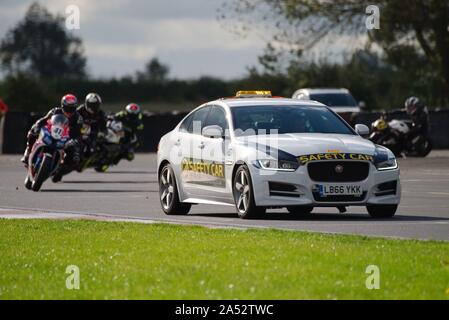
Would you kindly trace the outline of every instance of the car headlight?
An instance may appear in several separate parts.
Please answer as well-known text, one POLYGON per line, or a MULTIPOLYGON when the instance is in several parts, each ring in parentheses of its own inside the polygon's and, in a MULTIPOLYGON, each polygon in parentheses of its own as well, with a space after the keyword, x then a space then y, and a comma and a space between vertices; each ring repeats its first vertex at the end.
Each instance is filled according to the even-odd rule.
POLYGON ((279 160, 269 159, 263 159, 261 160, 257 160, 253 162, 254 166, 260 169, 268 170, 283 171, 294 171, 299 167, 299 163, 296 161, 279 160))
POLYGON ((395 157, 388 152, 386 148, 381 147, 377 147, 373 159, 374 157, 374 165, 376 166, 377 170, 381 171, 397 169, 398 165, 395 157))

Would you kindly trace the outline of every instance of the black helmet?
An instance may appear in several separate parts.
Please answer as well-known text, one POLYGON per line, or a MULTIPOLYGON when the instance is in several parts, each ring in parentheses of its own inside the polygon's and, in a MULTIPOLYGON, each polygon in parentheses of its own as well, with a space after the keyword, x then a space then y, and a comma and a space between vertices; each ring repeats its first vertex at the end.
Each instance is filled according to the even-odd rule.
POLYGON ((85 107, 88 112, 92 113, 96 113, 99 111, 102 101, 100 96, 96 93, 90 93, 86 96, 85 101, 85 107))
POLYGON ((72 94, 67 94, 63 96, 61 100, 61 107, 64 113, 65 114, 70 117, 71 116, 76 112, 76 109, 78 105, 78 102, 76 96, 72 94))
POLYGON ((414 96, 410 97, 405 101, 405 106, 407 114, 412 115, 422 110, 424 106, 418 98, 414 96))

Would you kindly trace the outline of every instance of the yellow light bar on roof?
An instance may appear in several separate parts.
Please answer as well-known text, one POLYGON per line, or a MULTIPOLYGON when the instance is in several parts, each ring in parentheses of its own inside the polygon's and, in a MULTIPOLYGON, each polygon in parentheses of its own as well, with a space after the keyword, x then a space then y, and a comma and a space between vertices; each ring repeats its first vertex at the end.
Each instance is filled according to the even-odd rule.
POLYGON ((236 97, 241 98, 260 97, 272 97, 271 91, 267 90, 255 90, 253 91, 239 91, 236 93, 236 97))

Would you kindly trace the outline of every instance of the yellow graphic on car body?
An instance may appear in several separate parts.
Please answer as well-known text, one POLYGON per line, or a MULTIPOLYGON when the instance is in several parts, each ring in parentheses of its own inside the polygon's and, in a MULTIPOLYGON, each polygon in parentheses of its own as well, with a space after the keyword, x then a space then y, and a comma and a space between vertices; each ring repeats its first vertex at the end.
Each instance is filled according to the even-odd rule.
POLYGON ((200 160, 190 159, 185 158, 182 162, 182 171, 190 171, 204 174, 219 178, 224 178, 224 163, 206 162, 200 160))
POLYGON ((373 156, 364 154, 350 153, 321 153, 317 154, 313 154, 300 156, 298 158, 299 162, 303 165, 309 162, 313 161, 317 161, 340 160, 350 160, 369 161, 373 162, 373 156))

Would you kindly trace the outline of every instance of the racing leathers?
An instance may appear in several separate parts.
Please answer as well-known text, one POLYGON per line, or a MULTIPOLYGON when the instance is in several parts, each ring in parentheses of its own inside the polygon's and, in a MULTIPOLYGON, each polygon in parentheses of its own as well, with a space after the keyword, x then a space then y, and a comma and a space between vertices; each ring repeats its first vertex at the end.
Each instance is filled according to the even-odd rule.
POLYGON ((70 139, 67 143, 64 149, 66 155, 64 159, 64 166, 75 166, 80 160, 80 153, 79 140, 81 135, 82 117, 76 112, 68 117, 67 116, 60 107, 55 107, 48 112, 45 116, 36 121, 36 122, 29 131, 27 135, 27 145, 24 156, 21 160, 26 164, 28 163, 28 159, 33 146, 39 135, 41 128, 45 126, 48 120, 54 115, 61 114, 66 115, 68 119, 69 123, 69 131, 70 139))
POLYGON ((80 114, 83 120, 82 138, 82 142, 85 144, 87 155, 88 156, 95 152, 97 139, 99 133, 106 133, 106 116, 103 110, 99 110, 94 113, 89 112, 84 104, 77 108, 77 112, 80 114))
POLYGON ((413 137, 417 135, 423 135, 424 137, 428 137, 429 133, 429 116, 428 112, 427 107, 424 107, 419 109, 410 116, 411 118, 411 123, 410 130, 408 134, 409 137, 413 137))
POLYGON ((120 158, 124 158, 130 161, 134 159, 134 155, 135 149, 139 146, 139 142, 137 136, 137 132, 143 130, 144 126, 142 120, 142 113, 135 115, 130 114, 125 111, 121 111, 112 116, 116 120, 122 122, 123 128, 125 134, 123 144, 123 151, 120 158))

